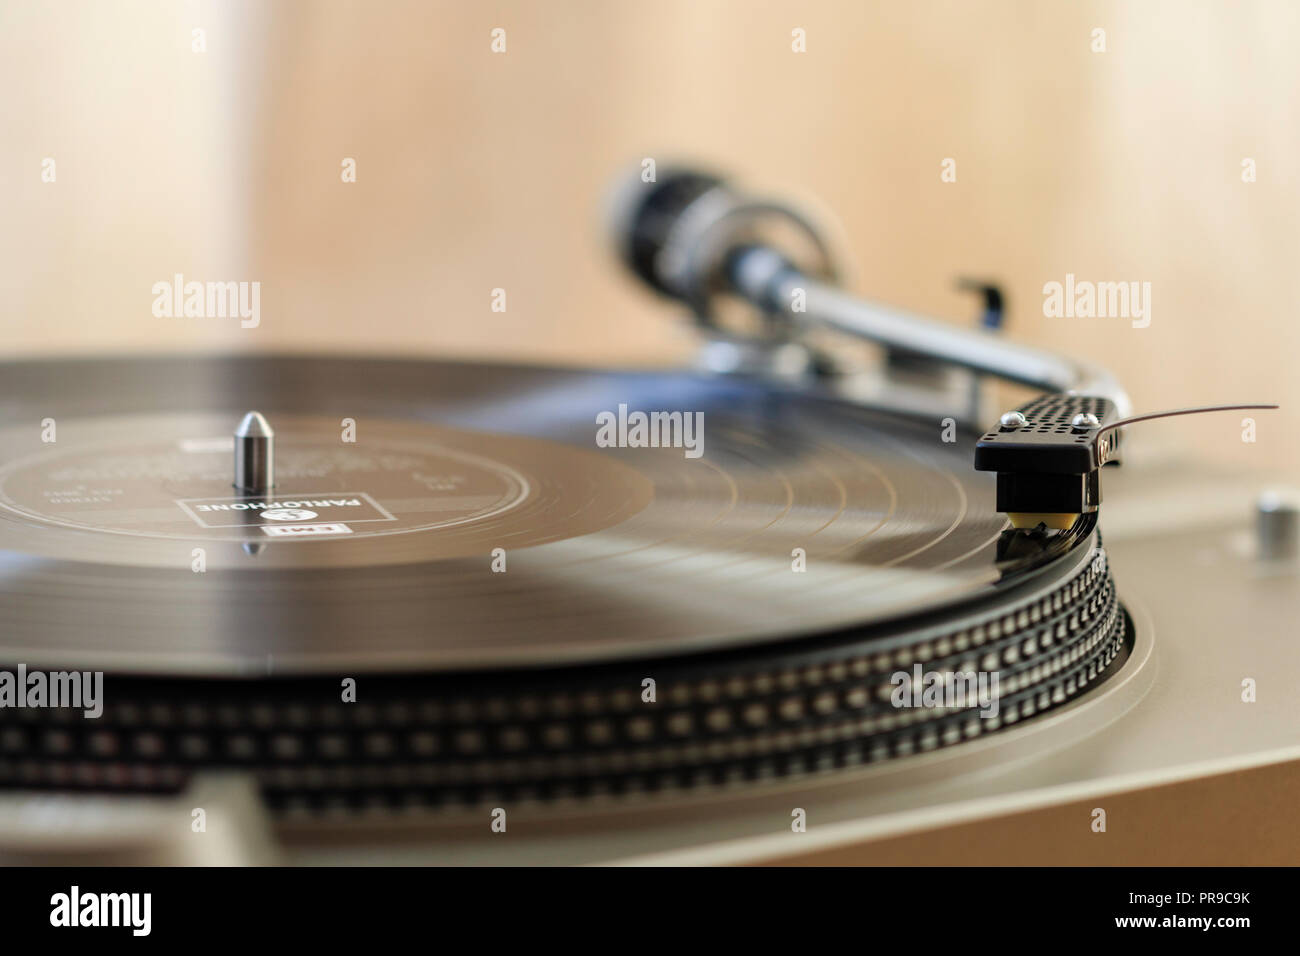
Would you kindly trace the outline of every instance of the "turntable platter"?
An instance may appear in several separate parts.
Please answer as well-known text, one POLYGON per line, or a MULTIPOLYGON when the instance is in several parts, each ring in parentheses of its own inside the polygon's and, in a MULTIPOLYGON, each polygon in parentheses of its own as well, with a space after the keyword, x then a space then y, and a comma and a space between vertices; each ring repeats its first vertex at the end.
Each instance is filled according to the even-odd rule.
POLYGON ((1043 544, 1032 534, 1004 531, 990 474, 972 469, 973 436, 945 443, 942 426, 756 383, 669 374, 611 373, 393 360, 163 359, 10 364, 0 379, 0 404, 8 411, 0 448, 0 667, 105 672, 102 717, 70 722, 67 708, 24 708, 0 755, 0 786, 176 793, 202 770, 252 771, 271 810, 291 815, 363 808, 405 812, 605 795, 638 800, 885 762, 983 737, 1068 704, 1122 668, 1133 637, 1091 520, 1043 544), (986 680, 936 705, 898 709, 892 697, 917 671, 986 680), (680 443, 645 447, 632 412, 681 412, 680 443), (358 677, 353 700, 339 690, 358 677))
POLYGON ((6 424, 0 449, 0 660, 128 673, 209 676, 434 670, 592 662, 722 649, 873 623, 988 595, 1002 575, 994 559, 1004 520, 993 508, 993 477, 971 470, 972 436, 942 441, 940 422, 916 422, 802 393, 683 375, 592 372, 434 362, 308 358, 158 358, 9 364, 0 382, 6 424), (275 424, 278 446, 274 508, 244 509, 230 482, 230 429, 254 407, 275 424), (598 414, 619 415, 619 409, 703 414, 700 456, 683 447, 598 447, 598 414))

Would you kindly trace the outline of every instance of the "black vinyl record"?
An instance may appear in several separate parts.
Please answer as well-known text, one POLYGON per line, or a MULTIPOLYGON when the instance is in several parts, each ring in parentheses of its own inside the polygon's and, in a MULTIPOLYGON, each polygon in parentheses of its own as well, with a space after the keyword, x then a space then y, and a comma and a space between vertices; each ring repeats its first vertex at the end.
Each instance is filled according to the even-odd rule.
POLYGON ((617 373, 445 362, 316 358, 168 358, 13 363, 0 378, 4 428, 0 451, 0 660, 128 673, 203 676, 423 671, 584 663, 726 649, 881 621, 987 596, 1003 576, 995 557, 1004 519, 994 510, 992 476, 971 469, 972 438, 946 441, 940 421, 914 421, 791 390, 685 374, 617 373), (249 409, 261 410, 276 430, 276 487, 257 503, 233 490, 231 429, 249 409), (678 413, 657 421, 676 446, 638 448, 637 413, 678 413))

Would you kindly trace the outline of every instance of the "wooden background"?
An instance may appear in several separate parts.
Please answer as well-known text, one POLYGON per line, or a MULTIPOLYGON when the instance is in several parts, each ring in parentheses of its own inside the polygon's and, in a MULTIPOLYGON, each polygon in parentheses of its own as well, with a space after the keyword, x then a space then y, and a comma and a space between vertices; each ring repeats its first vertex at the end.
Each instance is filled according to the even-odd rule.
POLYGON ((959 323, 973 321, 973 303, 952 289, 956 275, 995 276, 1010 292, 1009 335, 1104 362, 1122 375, 1140 410, 1231 400, 1281 400, 1284 413, 1260 418, 1259 444, 1243 445, 1235 416, 1158 425, 1166 439, 1196 441, 1206 454, 1300 475, 1299 287, 1300 5, 1286 2, 850 2, 846 0, 556 0, 552 2, 87 2, 8 0, 0 9, 0 318, 6 355, 248 349, 477 355, 554 362, 639 364, 681 359, 694 341, 690 330, 623 278, 599 233, 602 196, 612 173, 644 157, 701 159, 759 186, 816 199, 840 220, 857 291, 959 323), (198 280, 260 280, 263 324, 247 331, 228 319, 155 319, 150 286, 179 272, 198 280), (1070 273, 1095 281, 1150 281, 1153 322, 1138 330, 1122 319, 1045 319, 1041 287, 1070 273), (489 51, 491 28, 506 29, 507 53, 489 51), (357 159, 358 182, 340 182, 342 158, 357 159), (489 311, 494 287, 507 289, 508 312, 489 311), (957 160, 957 183, 940 182, 943 158, 957 160), (43 158, 57 160, 57 182, 40 182, 43 158), (792 29, 806 30, 807 53, 791 52, 792 29), (1241 161, 1255 159, 1258 182, 1242 183, 1241 161), (192 52, 192 28, 206 30, 207 52, 192 52), (1091 52, 1093 29, 1105 29, 1107 52, 1091 52))

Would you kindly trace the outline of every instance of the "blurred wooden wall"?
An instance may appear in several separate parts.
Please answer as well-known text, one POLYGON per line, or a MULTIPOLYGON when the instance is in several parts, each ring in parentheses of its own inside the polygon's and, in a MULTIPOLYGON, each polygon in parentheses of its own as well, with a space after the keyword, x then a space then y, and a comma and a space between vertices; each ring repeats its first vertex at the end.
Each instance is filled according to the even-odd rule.
POLYGON ((681 359, 692 333, 622 277, 601 239, 601 200, 612 173, 643 157, 700 159, 760 186, 816 198, 839 217, 858 292, 965 324, 974 304, 952 288, 958 274, 998 278, 1010 293, 1009 335, 1106 362, 1126 381, 1140 410, 1228 400, 1279 399, 1285 413, 1261 420, 1259 445, 1242 445, 1236 418, 1166 423, 1167 434, 1207 442, 1214 454, 1300 471, 1299 287, 1300 5, 1286 2, 1121 2, 754 0, 435 2, 9 2, 0 8, 0 169, 4 222, 0 268, 4 340, 8 354, 203 349, 297 349, 499 356, 549 362, 640 363, 681 359), (178 271, 192 278, 261 280, 263 325, 250 331, 219 319, 154 319, 150 284, 178 271), (1041 287, 1069 272, 1085 280, 1151 282, 1152 324, 1139 330, 1123 319, 1045 319, 1041 287), (41 157, 58 156, 59 183, 40 183, 41 157), (192 53, 190 30, 207 29, 207 53, 192 53), (357 183, 340 182, 343 158, 357 159, 357 183), (491 289, 507 289, 507 312, 490 311, 491 289), (505 28, 507 53, 490 52, 490 31, 505 28), (957 182, 940 181, 943 158, 956 159, 957 182), (791 52, 793 29, 806 30, 807 53, 791 52), (1256 161, 1257 182, 1242 182, 1242 159, 1256 161), (1092 52, 1094 28, 1105 30, 1106 53, 1092 52))

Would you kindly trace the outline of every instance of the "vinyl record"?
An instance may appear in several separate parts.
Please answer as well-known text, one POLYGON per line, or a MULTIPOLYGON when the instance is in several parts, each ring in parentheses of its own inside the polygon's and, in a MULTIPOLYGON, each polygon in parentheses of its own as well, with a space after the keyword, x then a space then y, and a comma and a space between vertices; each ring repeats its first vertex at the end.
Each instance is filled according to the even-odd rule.
POLYGON ((685 374, 625 374, 441 362, 294 358, 158 358, 9 364, 0 380, 6 427, 0 441, 0 659, 38 665, 197 676, 423 671, 584 663, 732 648, 882 621, 986 597, 1004 576, 995 558, 1004 520, 994 509, 992 478, 971 469, 972 439, 944 440, 941 423, 912 421, 825 398, 685 374), (231 429, 250 408, 261 411, 276 429, 276 488, 260 502, 233 489, 231 429), (680 413, 659 423, 676 445, 638 448, 637 413, 680 413))

